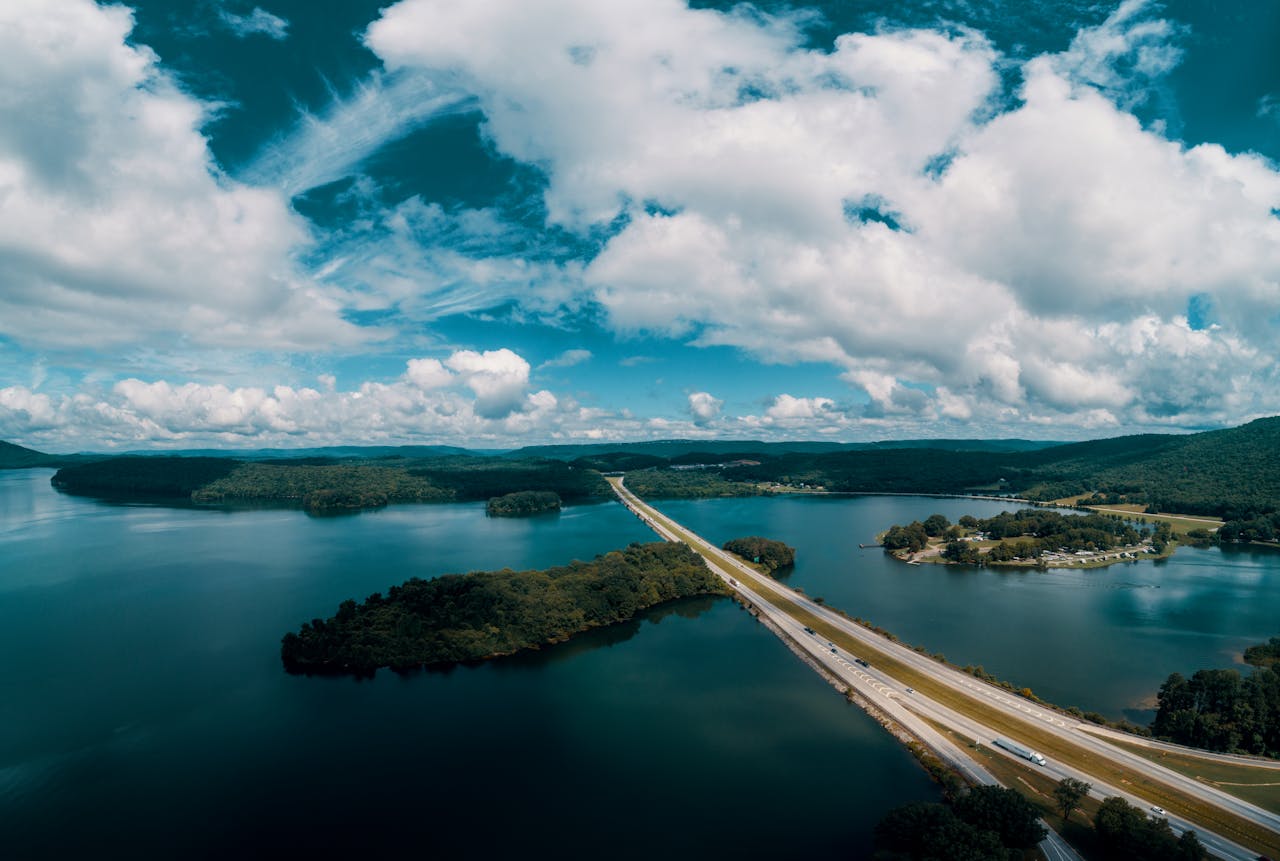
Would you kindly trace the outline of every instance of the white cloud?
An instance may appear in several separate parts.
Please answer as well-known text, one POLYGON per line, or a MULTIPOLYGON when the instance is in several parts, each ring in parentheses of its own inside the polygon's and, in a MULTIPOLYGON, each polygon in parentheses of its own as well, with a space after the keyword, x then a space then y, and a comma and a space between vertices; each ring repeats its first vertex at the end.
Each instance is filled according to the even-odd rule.
POLYGON ((476 98, 495 148, 545 171, 548 221, 575 231, 614 222, 623 225, 582 272, 583 283, 615 329, 741 347, 766 360, 830 362, 872 398, 862 421, 1035 422, 1047 416, 1082 425, 1196 423, 1280 408, 1269 374, 1256 374, 1261 362, 1278 363, 1274 311, 1280 301, 1280 173, 1266 160, 1208 144, 1189 148, 1140 123, 1129 111, 1179 60, 1179 27, 1153 16, 1150 3, 1127 0, 1100 26, 1081 31, 1064 54, 1029 59, 1016 102, 1000 89, 1000 57, 979 33, 915 31, 841 35, 830 51, 805 50, 789 18, 690 9, 677 0, 556 0, 534 6, 501 0, 402 0, 370 27, 365 40, 395 74, 437 75, 476 98), (1193 296, 1212 301, 1215 327, 1190 336, 1185 317, 1193 296), (1196 383, 1207 360, 1231 383, 1216 388, 1196 383), (880 223, 890 211, 903 230, 880 223))
POLYGON ((133 18, 123 6, 99 6, 89 0, 10 0, 0 5, 0 266, 0 333, 24 345, 59 345, 80 348, 180 338, 184 345, 233 345, 283 349, 348 344, 364 339, 358 329, 342 320, 336 300, 301 274, 293 258, 310 241, 305 223, 279 194, 230 181, 215 165, 200 127, 206 120, 204 105, 183 93, 159 68, 151 50, 128 43, 133 18))
POLYGON ((245 38, 249 36, 259 34, 278 41, 286 39, 288 35, 289 21, 260 7, 255 7, 249 13, 242 15, 233 13, 225 9, 220 9, 218 14, 221 22, 239 38, 245 38))
POLYGON ((688 409, 693 418, 695 424, 699 426, 706 426, 719 417, 724 401, 716 398, 707 392, 695 392, 688 395, 688 409))
POLYGON ((403 375, 389 382, 369 380, 348 391, 338 390, 332 377, 321 378, 321 388, 285 385, 232 387, 219 384, 124 379, 104 390, 88 383, 72 394, 48 395, 20 386, 0 388, 0 436, 61 449, 148 446, 177 447, 205 444, 290 446, 350 442, 442 441, 467 445, 496 440, 517 442, 534 434, 537 441, 561 434, 581 434, 609 423, 612 414, 587 408, 544 390, 528 392, 528 362, 507 348, 488 352, 456 351, 445 359, 418 358, 407 361, 403 375))
POLYGON ((508 349, 480 352, 465 350, 456 352, 443 363, 456 373, 476 395, 476 413, 482 417, 493 419, 504 418, 521 409, 525 402, 529 381, 530 365, 525 359, 508 349))
POLYGON ((389 75, 375 74, 346 97, 337 97, 321 115, 303 113, 290 132, 266 144, 251 163, 240 172, 240 178, 253 184, 275 187, 291 198, 308 190, 349 176, 359 164, 383 146, 398 139, 431 120, 472 109, 473 104, 466 94, 440 85, 429 76, 409 72, 389 75))
POLYGON ((821 417, 831 415, 835 405, 833 400, 823 397, 794 397, 785 393, 777 396, 772 405, 766 410, 766 417, 774 421, 783 422, 821 417))
POLYGON ((594 356, 590 350, 576 348, 567 350, 556 357, 546 361, 538 366, 539 370, 551 368, 566 368, 581 364, 590 360, 594 356))

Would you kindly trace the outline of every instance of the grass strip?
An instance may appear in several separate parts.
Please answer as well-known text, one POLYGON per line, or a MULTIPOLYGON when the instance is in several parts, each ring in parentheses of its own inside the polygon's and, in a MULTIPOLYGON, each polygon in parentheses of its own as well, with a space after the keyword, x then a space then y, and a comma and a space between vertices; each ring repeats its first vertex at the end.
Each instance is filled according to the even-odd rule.
POLYGON ((1110 743, 1199 781, 1205 783, 1271 812, 1280 813, 1280 770, 1270 769, 1222 762, 1122 741, 1107 739, 1110 743))

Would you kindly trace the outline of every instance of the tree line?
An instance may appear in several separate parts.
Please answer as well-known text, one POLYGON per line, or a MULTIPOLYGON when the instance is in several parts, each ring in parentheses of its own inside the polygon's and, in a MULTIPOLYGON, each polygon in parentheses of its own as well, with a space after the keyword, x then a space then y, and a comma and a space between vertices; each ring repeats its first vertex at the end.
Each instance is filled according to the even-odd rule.
POLYGON ((1160 738, 1212 751, 1280 757, 1280 656, 1280 638, 1272 638, 1269 642, 1246 650, 1244 659, 1256 667, 1246 675, 1234 669, 1200 669, 1188 678, 1177 672, 1171 674, 1159 689, 1157 714, 1151 725, 1152 734, 1160 738))
MULTIPOLYGON (((894 809, 875 828, 875 861, 1019 861, 1048 834, 1040 821, 1041 811, 1018 791, 998 786, 976 786, 965 790, 953 777, 944 781, 944 803, 919 802, 894 809)), ((1092 850, 1088 855, 1107 861, 1201 861, 1209 856, 1193 830, 1176 836, 1164 817, 1153 817, 1119 797, 1105 798, 1092 818, 1092 833, 1076 827, 1077 836, 1092 850)), ((1065 778, 1055 786, 1049 804, 1069 823, 1093 786, 1075 778, 1065 778)))

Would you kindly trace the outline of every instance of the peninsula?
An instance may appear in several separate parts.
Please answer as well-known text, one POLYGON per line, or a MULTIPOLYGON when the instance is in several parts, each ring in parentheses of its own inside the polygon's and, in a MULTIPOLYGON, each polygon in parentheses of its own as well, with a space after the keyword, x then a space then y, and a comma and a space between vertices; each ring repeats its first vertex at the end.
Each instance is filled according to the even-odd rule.
POLYGON ((1171 554, 1176 543, 1170 523, 1157 523, 1154 528, 1136 527, 1121 514, 1065 514, 1053 510, 1030 508, 982 519, 966 515, 953 525, 942 514, 934 514, 922 522, 891 526, 879 539, 886 553, 908 563, 931 562, 946 564, 999 565, 1022 567, 1097 567, 1144 558, 1157 558, 1171 554))

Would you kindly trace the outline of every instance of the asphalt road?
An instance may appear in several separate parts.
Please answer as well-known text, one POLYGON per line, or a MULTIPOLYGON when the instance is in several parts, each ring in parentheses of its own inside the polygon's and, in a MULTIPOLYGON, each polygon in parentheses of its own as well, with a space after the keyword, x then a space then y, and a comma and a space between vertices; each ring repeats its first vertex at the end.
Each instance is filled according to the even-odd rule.
MULTIPOLYGON (((1280 816, 1109 744, 1092 731, 1098 728, 1014 695, 1004 689, 983 682, 874 633, 766 577, 658 512, 628 491, 619 479, 614 485, 622 501, 664 539, 685 541, 701 555, 738 574, 732 587, 829 670, 971 777, 985 783, 996 782, 980 766, 921 719, 926 718, 988 746, 1002 733, 921 694, 907 694, 905 684, 890 678, 874 666, 865 669, 852 661, 856 658, 838 647, 834 653, 826 639, 806 633, 804 626, 785 610, 792 604, 834 626, 847 636, 893 658, 940 684, 981 701, 985 705, 1056 736, 1113 764, 1173 787, 1206 803, 1213 804, 1280 834, 1280 816)), ((1176 832, 1193 828, 1206 848, 1219 857, 1254 861, 1257 853, 1173 815, 1166 817, 1176 832)), ((1094 784, 1091 795, 1101 798, 1119 795, 1145 811, 1153 804, 1121 787, 1109 786, 1089 774, 1050 761, 1043 768, 1054 780, 1069 776, 1094 784)), ((1057 840, 1052 848, 1052 858, 1075 858, 1069 847, 1057 840)), ((1027 764, 1012 754, 991 746, 993 752, 1027 764)))

